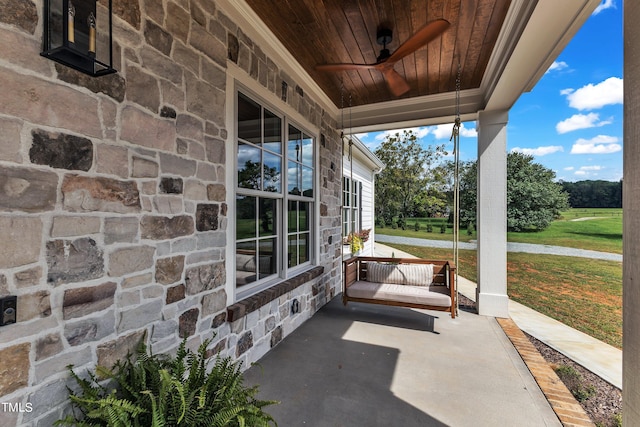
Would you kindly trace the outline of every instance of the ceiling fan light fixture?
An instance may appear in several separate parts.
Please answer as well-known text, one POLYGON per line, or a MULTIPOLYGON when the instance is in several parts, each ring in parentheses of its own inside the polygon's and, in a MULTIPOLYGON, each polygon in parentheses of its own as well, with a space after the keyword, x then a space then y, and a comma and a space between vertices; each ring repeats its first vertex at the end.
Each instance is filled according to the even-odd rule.
POLYGON ((380 28, 377 32, 377 39, 376 39, 378 44, 384 46, 386 49, 386 45, 390 43, 392 40, 392 30, 391 30, 387 28, 380 28))
POLYGON ((316 65, 315 69, 323 71, 334 72, 339 71, 375 69, 382 73, 389 88, 392 94, 396 96, 401 96, 410 90, 410 87, 404 78, 393 69, 395 63, 401 60, 406 56, 412 54, 419 49, 440 35, 449 28, 450 24, 446 19, 437 19, 424 26, 405 41, 391 54, 385 45, 392 40, 392 31, 383 27, 377 30, 377 39, 378 43, 384 45, 382 49, 376 63, 370 64, 343 63, 331 64, 322 64, 316 65))

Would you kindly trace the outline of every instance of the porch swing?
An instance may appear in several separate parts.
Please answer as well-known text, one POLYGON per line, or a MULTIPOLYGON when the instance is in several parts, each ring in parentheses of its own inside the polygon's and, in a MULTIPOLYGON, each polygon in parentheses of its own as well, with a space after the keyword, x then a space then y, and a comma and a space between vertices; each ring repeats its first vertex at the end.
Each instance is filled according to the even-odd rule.
MULTIPOLYGON (((430 260, 415 258, 396 258, 359 256, 355 255, 343 261, 343 279, 342 298, 345 307, 349 301, 365 303, 449 312, 453 320, 458 313, 459 304, 458 291, 458 275, 457 271, 459 238, 459 131, 461 126, 460 109, 461 68, 459 63, 456 84, 456 115, 450 140, 454 146, 454 191, 453 261, 430 260)), ((350 132, 348 144, 350 164, 350 178, 353 183, 352 136, 350 132)), ((344 159, 344 126, 341 135, 344 159)), ((344 108, 342 108, 342 121, 344 125, 344 108)))

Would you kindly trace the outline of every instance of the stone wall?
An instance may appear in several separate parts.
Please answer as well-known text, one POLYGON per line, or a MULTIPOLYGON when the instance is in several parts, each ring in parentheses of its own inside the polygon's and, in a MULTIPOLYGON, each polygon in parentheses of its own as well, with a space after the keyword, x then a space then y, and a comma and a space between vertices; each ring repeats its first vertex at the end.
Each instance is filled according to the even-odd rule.
POLYGON ((0 328, 0 402, 20 405, 0 408, 0 425, 49 426, 67 410, 68 363, 80 368, 113 364, 144 338, 156 352, 170 352, 187 336, 191 349, 216 334, 210 350, 249 363, 258 359, 335 295, 340 284, 340 144, 335 122, 240 29, 210 0, 114 0, 114 63, 119 73, 94 79, 41 57, 42 0, 0 0, 0 243, 0 295, 18 295, 18 322, 0 328), (234 195, 225 180, 225 155, 235 146, 228 136, 225 113, 227 66, 229 60, 319 128, 320 233, 318 237, 321 265, 278 286, 279 292, 264 293, 232 310, 226 306, 228 292, 233 289, 226 276, 225 246, 234 242, 227 232, 233 213, 228 212, 226 200, 234 195))

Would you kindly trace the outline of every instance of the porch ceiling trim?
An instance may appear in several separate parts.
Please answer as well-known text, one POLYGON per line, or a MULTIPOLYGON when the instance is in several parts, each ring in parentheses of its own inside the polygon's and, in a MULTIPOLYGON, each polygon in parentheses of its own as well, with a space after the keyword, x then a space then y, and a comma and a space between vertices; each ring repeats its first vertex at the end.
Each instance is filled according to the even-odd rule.
POLYGON ((241 29, 242 33, 244 33, 262 49, 268 57, 274 60, 280 68, 296 82, 302 88, 304 92, 310 94, 314 100, 334 118, 339 118, 339 109, 309 75, 299 63, 295 57, 284 46, 267 26, 244 0, 223 0, 218 3, 220 7, 241 29))

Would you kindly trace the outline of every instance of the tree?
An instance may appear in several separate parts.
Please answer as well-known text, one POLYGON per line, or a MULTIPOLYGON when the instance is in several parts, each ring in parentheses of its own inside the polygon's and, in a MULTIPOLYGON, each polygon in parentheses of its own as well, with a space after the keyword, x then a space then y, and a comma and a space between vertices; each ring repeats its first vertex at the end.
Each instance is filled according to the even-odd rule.
POLYGON ((383 218, 388 224, 395 215, 405 218, 427 213, 430 208, 436 207, 442 210, 443 200, 443 195, 430 185, 434 183, 434 175, 432 166, 444 153, 444 146, 430 147, 426 149, 417 142, 417 135, 411 131, 404 130, 401 134, 388 135, 375 152, 376 155, 386 166, 376 179, 376 216, 383 218))
POLYGON ((622 208, 622 181, 615 182, 611 181, 595 180, 584 180, 586 181, 568 182, 562 182, 563 189, 569 194, 569 203, 572 208, 622 208))
MULTIPOLYGON (((544 230, 564 209, 568 208, 568 195, 562 188, 561 184, 554 182, 555 172, 533 161, 533 156, 511 151, 507 156, 507 227, 508 231, 544 230)), ((476 221, 477 173, 477 163, 473 162, 471 166, 466 169, 461 179, 461 222, 476 221)))

